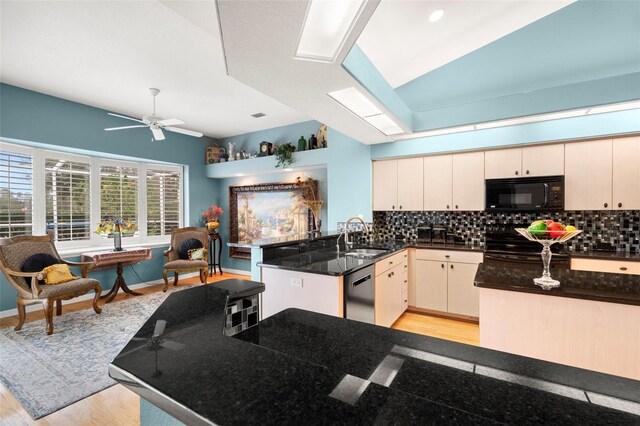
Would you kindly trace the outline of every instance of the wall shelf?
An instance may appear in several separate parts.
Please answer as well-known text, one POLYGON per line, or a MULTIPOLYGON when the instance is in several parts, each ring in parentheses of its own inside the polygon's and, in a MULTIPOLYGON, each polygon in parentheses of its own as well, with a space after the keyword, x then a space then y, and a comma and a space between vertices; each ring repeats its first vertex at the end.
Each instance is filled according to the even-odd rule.
POLYGON ((210 178, 226 178, 249 175, 255 175, 296 170, 300 170, 324 167, 328 164, 329 156, 329 151, 326 147, 321 149, 311 150, 293 153, 294 162, 284 170, 282 167, 275 168, 276 162, 275 156, 271 156, 240 160, 212 164, 206 165, 206 176, 210 178))

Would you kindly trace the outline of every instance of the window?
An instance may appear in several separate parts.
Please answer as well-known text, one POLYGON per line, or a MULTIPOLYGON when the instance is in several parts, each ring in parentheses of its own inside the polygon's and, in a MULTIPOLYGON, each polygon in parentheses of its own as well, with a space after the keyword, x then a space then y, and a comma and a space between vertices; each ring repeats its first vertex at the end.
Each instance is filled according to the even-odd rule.
MULTIPOLYGON (((101 219, 122 219, 138 225, 138 168, 118 166, 102 165, 100 168, 100 212, 101 219)), ((137 234, 132 233, 124 233, 122 237, 130 237, 137 234)))
POLYGON ((170 235, 172 228, 179 227, 180 222, 181 188, 181 174, 179 170, 163 170, 148 168, 146 172, 147 214, 147 236, 157 236, 170 235))
POLYGON ((30 155, 0 150, 0 238, 33 233, 33 157, 30 155))
POLYGON ((62 159, 45 158, 45 167, 46 227, 46 232, 54 235, 56 241, 74 241, 89 240, 92 227, 90 215, 90 164, 86 162, 79 162, 62 159))
POLYGON ((0 141, 0 238, 21 235, 52 235, 60 248, 71 248, 108 247, 113 245, 112 234, 95 234, 103 219, 123 219, 127 225, 134 225, 123 230, 123 235, 132 244, 152 242, 168 242, 172 229, 183 225, 183 170, 182 166, 115 160, 48 150, 0 141))

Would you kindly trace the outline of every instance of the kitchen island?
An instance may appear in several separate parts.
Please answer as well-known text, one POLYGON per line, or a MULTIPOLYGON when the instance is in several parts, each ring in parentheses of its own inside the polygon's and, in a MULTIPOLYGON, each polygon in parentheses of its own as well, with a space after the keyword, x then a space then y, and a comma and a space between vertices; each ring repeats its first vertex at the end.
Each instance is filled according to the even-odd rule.
POLYGON ((199 425, 258 424, 559 424, 638 424, 640 420, 640 382, 599 373, 295 309, 285 310, 232 337, 223 335, 228 292, 210 284, 172 293, 109 366, 110 375, 143 398, 142 426, 154 423, 199 425), (158 318, 168 321, 162 337, 167 346, 155 351, 148 346, 158 318))
POLYGON ((533 278, 540 276, 540 269, 520 269, 507 264, 502 266, 480 264, 475 281, 480 297, 480 346, 608 373, 640 380, 640 275, 559 269, 554 270, 552 276, 561 282, 559 287, 549 290, 544 290, 533 283, 533 278))

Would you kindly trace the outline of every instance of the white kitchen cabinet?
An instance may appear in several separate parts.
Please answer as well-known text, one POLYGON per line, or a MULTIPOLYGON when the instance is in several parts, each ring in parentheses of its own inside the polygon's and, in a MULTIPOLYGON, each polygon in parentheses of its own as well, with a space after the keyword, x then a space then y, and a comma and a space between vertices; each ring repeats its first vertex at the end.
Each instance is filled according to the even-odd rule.
POLYGON ((404 311, 403 287, 404 265, 399 264, 394 267, 375 277, 375 305, 374 309, 375 315, 375 324, 386 327, 390 327, 400 316, 404 311))
POLYGON ((447 312, 447 286, 447 262, 443 262, 426 260, 416 260, 415 275, 415 299, 416 307, 426 309, 447 312))
POLYGON ((485 179, 511 178, 521 177, 522 161, 522 148, 513 148, 511 149, 502 149, 485 151, 485 179))
POLYGON ((478 289, 474 284, 475 276, 478 268, 477 264, 458 263, 450 262, 448 265, 448 300, 447 309, 449 313, 478 317, 479 315, 479 294, 478 289))
POLYGON ((485 151, 485 179, 509 178, 530 177, 564 175, 564 144, 554 144, 552 145, 546 145, 485 151))
POLYGON ((636 210, 640 209, 640 136, 622 138, 613 140, 612 164, 613 178, 613 189, 612 208, 618 210, 636 210))
POLYGON ((522 148, 522 168, 520 176, 525 177, 550 176, 557 176, 564 175, 564 144, 554 144, 550 145, 533 146, 522 148))
POLYGON ((397 160, 386 160, 384 161, 377 161, 373 162, 373 210, 380 211, 391 210, 395 210, 397 206, 397 187, 398 183, 397 160))
POLYGON ((453 210, 484 210, 485 206, 484 155, 484 151, 455 154, 452 157, 452 182, 453 204, 453 210))
POLYGON ((397 204, 399 210, 412 211, 419 211, 423 209, 423 158, 409 158, 397 160, 397 204))
POLYGON ((447 211, 453 209, 452 190, 452 155, 439 155, 424 157, 424 183, 423 187, 424 191, 423 200, 424 210, 429 211, 447 211))
POLYGON ((400 210, 411 211, 418 211, 423 209, 423 192, 422 188, 423 182, 423 163, 422 158, 410 158, 406 159, 377 161, 373 162, 373 210, 378 211, 400 210))
POLYGON ((569 143, 565 144, 565 210, 603 210, 612 209, 612 139, 605 139, 585 142, 569 143))

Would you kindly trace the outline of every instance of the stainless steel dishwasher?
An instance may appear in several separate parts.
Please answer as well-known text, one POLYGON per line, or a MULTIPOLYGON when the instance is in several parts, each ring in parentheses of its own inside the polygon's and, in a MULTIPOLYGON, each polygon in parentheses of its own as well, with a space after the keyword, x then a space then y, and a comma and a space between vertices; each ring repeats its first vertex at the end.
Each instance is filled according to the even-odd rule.
POLYGON ((345 294, 345 318, 359 321, 367 323, 374 324, 374 302, 375 297, 374 278, 374 266, 372 265, 346 275, 344 278, 345 294))

